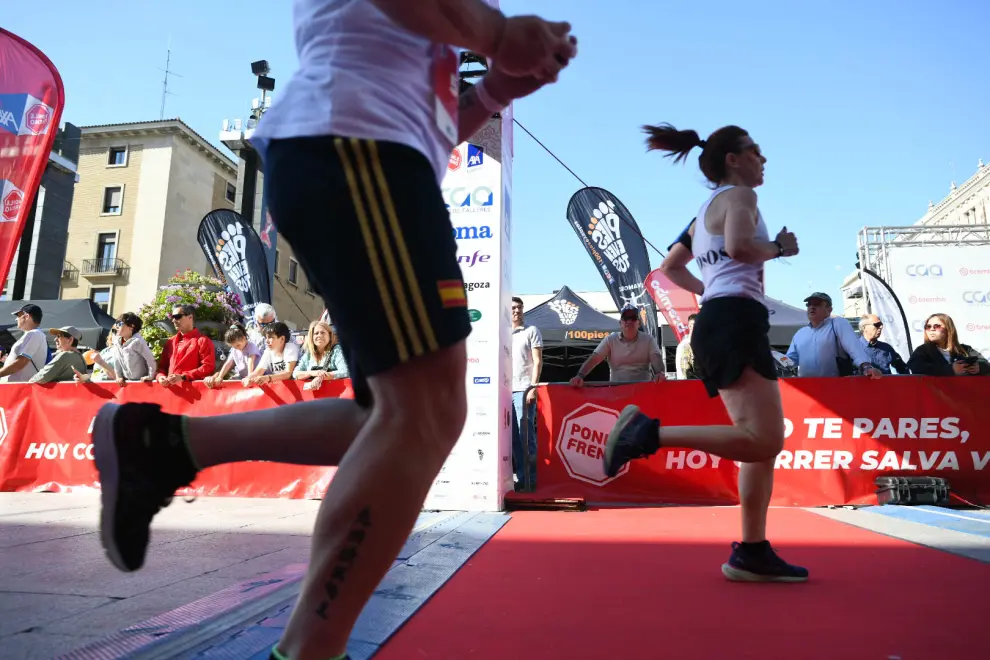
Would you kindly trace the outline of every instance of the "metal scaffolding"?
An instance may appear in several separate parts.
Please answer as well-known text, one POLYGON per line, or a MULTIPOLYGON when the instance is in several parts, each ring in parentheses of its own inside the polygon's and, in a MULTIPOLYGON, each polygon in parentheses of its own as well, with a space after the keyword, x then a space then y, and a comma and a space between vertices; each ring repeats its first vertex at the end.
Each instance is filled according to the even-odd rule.
POLYGON ((892 248, 943 245, 973 246, 990 245, 990 224, 968 224, 966 225, 918 225, 895 227, 864 227, 859 233, 857 239, 857 253, 861 282, 864 268, 872 270, 886 281, 890 281, 888 266, 888 253, 892 248))

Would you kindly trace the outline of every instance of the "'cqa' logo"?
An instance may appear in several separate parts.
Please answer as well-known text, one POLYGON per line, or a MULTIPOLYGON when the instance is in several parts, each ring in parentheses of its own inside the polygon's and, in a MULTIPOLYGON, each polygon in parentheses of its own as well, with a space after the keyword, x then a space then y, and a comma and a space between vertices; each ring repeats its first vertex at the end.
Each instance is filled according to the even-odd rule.
POLYGON ((247 291, 251 284, 251 275, 246 259, 246 245, 247 241, 240 224, 229 224, 218 240, 215 251, 222 268, 241 291, 247 291))
POLYGON ((580 309, 578 305, 566 300, 557 300, 549 303, 549 307, 559 316, 562 324, 567 325, 572 325, 576 320, 580 309))
POLYGON ((589 221, 587 232, 595 243, 619 272, 625 273, 630 266, 630 260, 623 242, 621 238, 620 219, 615 210, 615 203, 610 200, 606 202, 600 202, 589 221))
POLYGON ((963 293, 962 298, 965 303, 973 305, 979 305, 983 306, 990 305, 990 291, 967 291, 963 293))
POLYGON ((911 277, 943 277, 943 271, 941 265, 934 264, 932 265, 908 265, 905 270, 906 274, 911 277))

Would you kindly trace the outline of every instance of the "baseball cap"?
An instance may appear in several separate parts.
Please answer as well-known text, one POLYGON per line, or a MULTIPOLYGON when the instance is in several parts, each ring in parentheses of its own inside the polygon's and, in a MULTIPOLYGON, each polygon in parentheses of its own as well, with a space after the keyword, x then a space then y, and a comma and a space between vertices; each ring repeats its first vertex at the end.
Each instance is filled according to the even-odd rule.
POLYGON ((65 326, 60 328, 53 328, 49 329, 49 333, 53 335, 63 334, 67 334, 74 338, 78 341, 82 339, 81 333, 78 329, 73 326, 65 326))
POLYGON ((822 292, 815 292, 804 299, 805 304, 809 302, 809 301, 817 299, 822 300, 830 306, 832 305, 832 301, 831 297, 827 294, 822 292))
POLYGON ((620 313, 620 318, 628 312, 632 312, 638 316, 639 314, 639 308, 634 305, 630 304, 626 304, 621 308, 620 313))
POLYGON ((23 313, 31 316, 35 323, 40 323, 43 317, 43 314, 41 308, 33 304, 25 304, 11 315, 18 316, 23 313))

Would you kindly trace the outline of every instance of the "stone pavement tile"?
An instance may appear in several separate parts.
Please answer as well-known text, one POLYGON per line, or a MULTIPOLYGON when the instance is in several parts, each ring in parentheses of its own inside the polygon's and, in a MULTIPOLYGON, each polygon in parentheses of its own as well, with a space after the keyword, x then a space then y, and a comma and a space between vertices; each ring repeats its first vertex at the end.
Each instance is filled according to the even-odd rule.
POLYGON ((0 518, 13 513, 42 512, 52 510, 78 508, 90 506, 99 506, 99 492, 93 492, 61 493, 3 493, 0 499, 0 518))
MULTIPOLYGON (((0 592, 0 647, 4 644, 3 636, 25 631, 30 628, 38 628, 72 615, 97 608, 114 601, 110 598, 30 593, 20 593, 0 592)), ((4 649, 0 654, 4 657, 13 657, 4 649)))
MULTIPOLYGON (((0 573, 0 591, 13 591, 105 596, 112 597, 128 597, 237 564, 243 561, 289 547, 293 547, 293 540, 275 536, 243 534, 213 534, 153 548, 149 552, 145 566, 139 571, 132 573, 122 573, 104 559, 93 561, 75 561, 67 557, 65 563, 54 564, 26 575, 10 576, 0 573)), ((294 544, 299 545, 308 539, 297 538, 294 544)))
POLYGON ((85 645, 99 640, 101 636, 92 636, 79 634, 67 635, 33 631, 0 638, 0 645, 2 645, 2 657, 20 660, 47 660, 85 645))
POLYGON ((84 631, 89 635, 110 635, 130 626, 137 624, 237 584, 239 580, 232 578, 196 577, 171 584, 153 591, 122 599, 109 602, 99 607, 71 616, 64 617, 43 627, 44 632, 71 634, 84 631))
POLYGON ((47 523, 27 525, 14 525, 8 524, 4 521, 0 521, 0 549, 17 547, 40 542, 69 538, 93 533, 97 526, 78 526, 72 527, 47 523))
POLYGON ((23 544, 0 549, 0 564, 3 568, 0 579, 21 576, 48 569, 54 566, 100 561, 106 561, 104 551, 95 532, 81 534, 23 544))
POLYGON ((209 573, 205 577, 235 578, 239 581, 255 578, 262 574, 282 569, 291 564, 308 564, 310 547, 288 548, 258 557, 209 573))

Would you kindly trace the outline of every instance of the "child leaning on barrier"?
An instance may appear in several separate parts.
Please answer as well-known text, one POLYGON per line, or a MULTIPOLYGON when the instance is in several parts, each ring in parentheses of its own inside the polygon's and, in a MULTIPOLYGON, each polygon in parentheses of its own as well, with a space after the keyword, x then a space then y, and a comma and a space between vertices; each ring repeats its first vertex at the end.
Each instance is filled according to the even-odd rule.
POLYGON ((205 385, 210 388, 220 384, 230 372, 234 370, 233 378, 239 380, 247 378, 259 363, 262 355, 257 347, 248 340, 247 331, 243 324, 237 323, 230 326, 224 337, 224 341, 231 349, 220 371, 204 380, 205 385))

